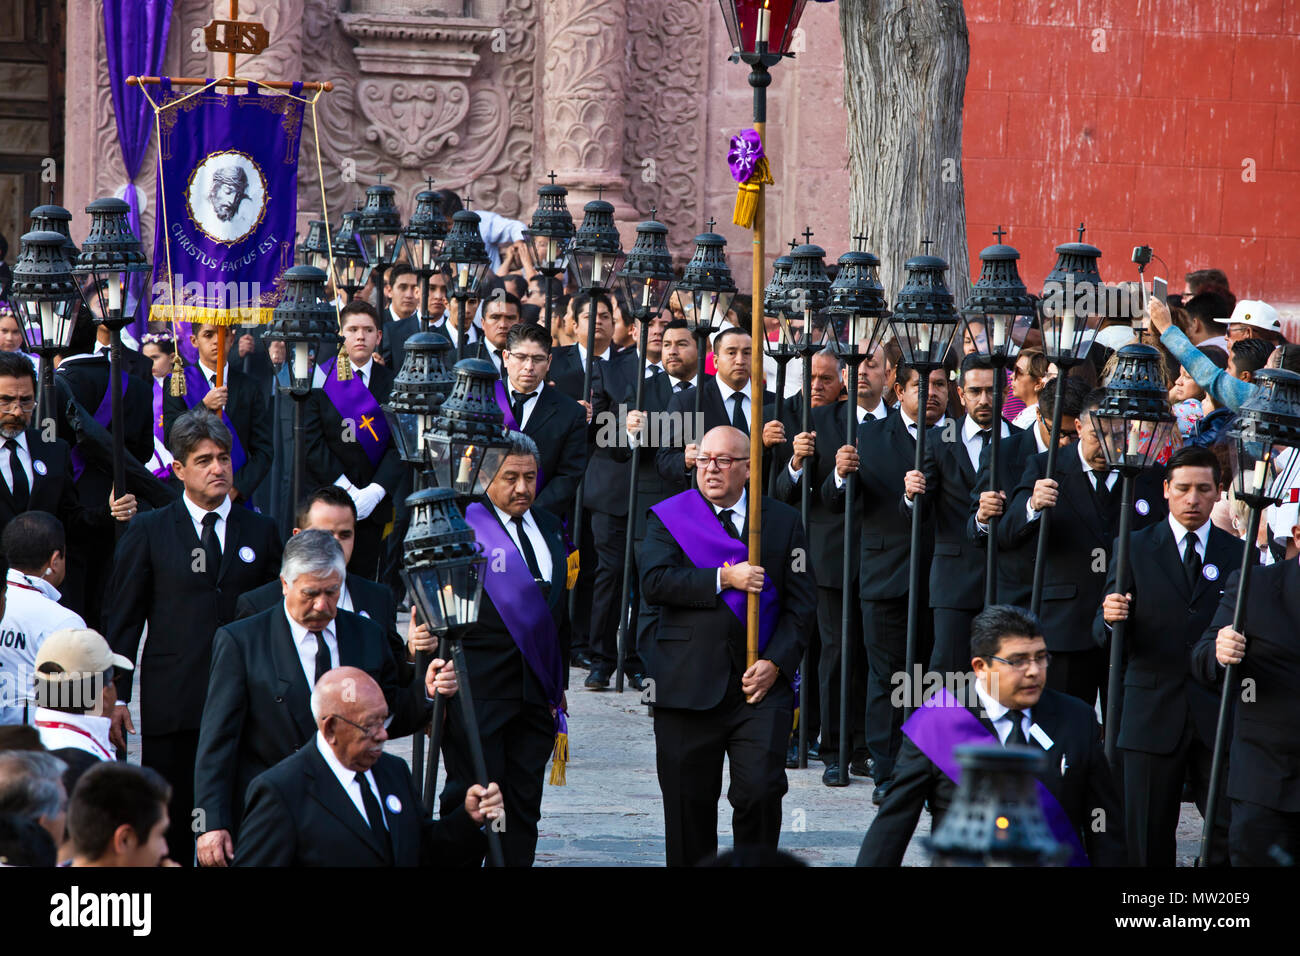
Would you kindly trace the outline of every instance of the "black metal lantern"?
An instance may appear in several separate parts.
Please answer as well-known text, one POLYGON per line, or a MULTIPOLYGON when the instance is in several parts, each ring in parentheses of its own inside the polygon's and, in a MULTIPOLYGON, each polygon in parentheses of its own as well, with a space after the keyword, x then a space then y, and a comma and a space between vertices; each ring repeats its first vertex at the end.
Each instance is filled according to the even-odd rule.
POLYGON ((410 495, 405 501, 410 511, 410 524, 403 541, 404 573, 418 610, 432 633, 441 637, 453 629, 467 627, 477 622, 483 588, 486 559, 472 529, 463 516, 458 506, 456 493, 449 488, 428 488, 410 495))
POLYGON ((1080 242, 1069 243, 1056 247, 1058 261, 1045 280, 1040 307, 1040 319, 1044 352, 1048 360, 1063 368, 1073 367, 1085 360, 1105 317, 1105 302, 1104 287, 1096 264, 1102 253, 1098 248, 1082 241, 1084 227, 1080 225, 1080 242))
POLYGON ((356 221, 356 233, 364 251, 367 260, 373 268, 379 271, 381 283, 383 274, 401 255, 403 244, 401 216, 395 201, 395 192, 392 186, 381 182, 367 188, 365 204, 356 221))
MULTIPOLYGON (((844 253, 837 261, 838 270, 830 289, 826 311, 833 317, 836 333, 833 340, 842 354, 870 356, 875 352, 888 325, 889 307, 879 276, 880 259, 872 253, 859 249, 844 253)), ((860 244, 866 241, 863 237, 855 237, 860 244)))
MULTIPOLYGON (((981 250, 982 271, 961 314, 962 332, 973 344, 976 353, 990 357, 997 369, 1006 368, 1015 361, 1032 327, 1036 313, 1035 305, 1018 273, 1016 262, 1020 256, 1018 249, 999 243, 981 250)), ((996 235, 1001 238, 1001 228, 996 235)))
POLYGON ((65 253, 65 237, 57 231, 26 232, 21 238, 22 251, 13 268, 13 276, 10 288, 10 301, 24 338, 24 350, 48 356, 68 346, 71 340, 81 300, 77 284, 65 253))
MULTIPOLYGON (((64 252, 70 263, 75 260, 79 251, 71 236, 70 227, 72 215, 66 208, 53 204, 46 204, 34 208, 30 213, 30 232, 56 232, 62 237, 64 252)), ((20 238, 20 251, 22 241, 20 238)))
POLYGON ((474 211, 462 209, 454 214, 452 226, 445 238, 438 260, 440 267, 448 279, 448 295, 452 298, 463 299, 480 299, 482 286, 490 267, 490 259, 480 233, 480 217, 474 211))
POLYGON ((326 223, 322 220, 313 219, 308 222, 307 234, 299 249, 304 264, 313 266, 324 271, 328 271, 330 262, 330 243, 326 223))
POLYGON ((282 274, 286 292, 274 310, 272 322, 266 326, 263 335, 267 339, 284 341, 291 385, 290 392, 296 397, 304 396, 311 390, 318 356, 339 342, 336 332, 336 310, 325 299, 326 272, 313 266, 293 266, 282 274))
POLYGON ((926 254, 911 258, 904 264, 908 272, 906 281, 898 296, 890 323, 902 354, 902 361, 924 374, 943 365, 959 324, 952 295, 943 278, 949 266, 942 258, 926 254))
POLYGON ((567 189, 552 182, 538 189, 539 204, 525 233, 527 254, 534 269, 549 278, 559 275, 567 268, 569 242, 574 238, 575 228, 572 216, 567 207, 567 189))
POLYGON ((668 228, 663 224, 652 219, 638 223, 636 239, 618 276, 626 300, 631 306, 638 321, 647 322, 662 312, 672 291, 675 279, 672 256, 667 244, 668 228))
POLYGON ((707 333, 718 326, 725 317, 737 293, 737 288, 725 257, 726 239, 721 235, 710 231, 696 236, 694 254, 685 267, 677 286, 680 300, 683 292, 689 296, 689 302, 682 300, 687 313, 686 320, 692 330, 707 333))
POLYGON ((90 231, 73 268, 75 275, 91 277, 90 287, 82 291, 97 322, 119 332, 133 318, 138 302, 128 311, 127 295, 132 276, 148 273, 150 268, 142 251, 140 241, 131 230, 128 219, 129 207, 124 200, 108 197, 93 201, 85 209, 91 217, 90 231))
POLYGON ((454 349, 447 337, 435 332, 420 332, 406 339, 403 365, 393 383, 388 404, 385 409, 400 456, 407 463, 419 465, 424 462, 423 436, 433 428, 433 420, 439 407, 451 392, 455 377, 445 364, 445 357, 454 349))
POLYGON ((1285 498, 1300 477, 1300 375, 1284 369, 1261 369, 1253 379, 1259 388, 1241 407, 1230 433, 1234 472, 1233 487, 1236 498, 1259 508, 1277 503, 1285 498))
POLYGON ((1162 451, 1182 444, 1169 403, 1163 376, 1163 358, 1154 347, 1132 343, 1120 349, 1115 370, 1105 389, 1105 396, 1099 407, 1090 413, 1109 468, 1125 474, 1134 474, 1155 464, 1162 451))
POLYGON ((333 241, 334 285, 345 292, 350 301, 369 280, 370 265, 358 238, 357 229, 360 210, 349 210, 342 214, 340 228, 333 241))
POLYGON ((605 291, 613 287, 624 256, 618 231, 614 221, 614 205, 599 198, 584 205, 584 217, 569 246, 570 259, 580 288, 586 292, 605 291))
POLYGON ((1026 748, 967 744, 956 747, 954 754, 961 768, 960 782, 950 808, 928 843, 933 866, 1042 866, 1063 865, 1068 859, 1070 851, 1055 840, 1039 800, 1036 774, 1047 760, 1046 754, 1026 748))
POLYGON ((788 54, 800 19, 807 0, 719 0, 734 54, 738 56, 757 53, 788 54))
POLYGON ((427 279, 437 268, 437 259, 442 250, 442 244, 447 235, 446 219, 438 202, 437 193, 428 188, 417 193, 415 209, 403 233, 408 261, 420 279, 427 279))
POLYGON ((784 294, 789 307, 777 313, 780 324, 782 343, 799 351, 814 352, 826 337, 825 328, 817 328, 817 315, 829 303, 831 282, 825 271, 825 251, 818 245, 802 244, 791 252, 791 264, 784 283, 784 294))
POLYGON ((454 365, 455 381, 450 395, 440 406, 424 439, 429 466, 439 487, 450 489, 463 496, 478 496, 484 494, 508 452, 510 443, 504 424, 504 416, 494 393, 501 379, 493 363, 479 359, 465 359, 454 365))
MULTIPOLYGON (((774 259, 771 278, 764 290, 763 301, 763 316, 766 333, 766 318, 769 316, 777 318, 779 323, 782 317, 789 317, 790 304, 786 294, 786 281, 792 261, 790 255, 786 254, 774 259)), ((784 363, 789 361, 793 354, 784 344, 784 336, 779 332, 774 336, 764 333, 763 346, 767 355, 778 363, 778 403, 784 388, 785 376, 784 363)), ((798 243, 791 243, 791 249, 798 243)))

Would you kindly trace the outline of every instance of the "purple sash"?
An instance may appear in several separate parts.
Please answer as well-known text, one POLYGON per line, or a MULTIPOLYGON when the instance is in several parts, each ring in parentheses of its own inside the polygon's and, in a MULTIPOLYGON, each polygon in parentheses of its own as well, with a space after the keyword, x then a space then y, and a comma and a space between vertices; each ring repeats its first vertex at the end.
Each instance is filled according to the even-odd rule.
MULTIPOLYGON (((156 442, 166 448, 164 433, 164 384, 155 378, 153 382, 153 429, 156 442)), ((161 480, 165 480, 174 473, 170 466, 162 465, 153 470, 153 474, 161 480)))
MULTIPOLYGON (((111 430, 111 381, 106 389, 99 405, 93 415, 93 419, 102 427, 107 430, 111 430)), ((84 456, 79 447, 74 447, 71 452, 70 457, 74 482, 79 480, 84 472, 86 462, 84 456)), ((124 401, 128 382, 128 375, 127 371, 121 371, 121 387, 120 396, 124 401)))
MULTIPOLYGON (((499 378, 495 383, 495 396, 497 403, 504 415, 504 423, 510 430, 522 432, 522 428, 514 416, 511 404, 508 399, 508 395, 504 384, 499 378)), ((545 477, 539 463, 535 493, 540 493, 545 483, 545 477)))
MULTIPOLYGON (((563 695, 564 663, 561 659, 558 632, 546 600, 517 545, 495 516, 477 501, 466 508, 465 517, 487 557, 484 588, 529 667, 538 679, 551 706, 558 708, 563 695)), ((557 712, 557 721, 562 719, 562 712, 557 712)))
POLYGON ((336 372, 337 356, 324 369, 325 378, 323 390, 342 417, 355 423, 355 437, 373 467, 377 469, 390 443, 391 434, 386 415, 367 386, 355 375, 347 381, 339 381, 336 372))
MULTIPOLYGON (((947 690, 942 688, 925 702, 902 726, 902 730, 931 761, 955 784, 960 784, 961 769, 954 755, 955 747, 970 743, 988 744, 991 735, 995 743, 998 738, 947 690)), ((1036 780, 1039 801, 1053 836, 1072 851, 1069 866, 1090 866, 1089 860, 1075 829, 1057 799, 1040 780, 1036 780)))
MULTIPOLYGON (((186 393, 183 397, 188 409, 192 409, 201 404, 210 389, 205 373, 195 364, 187 364, 184 369, 184 378, 186 385, 186 393)), ((223 406, 219 416, 230 432, 232 444, 231 451, 232 472, 239 472, 247 462, 247 457, 239 437, 223 406)), ((157 398, 154 405, 157 407, 157 398)))
MULTIPOLYGON (((710 506, 697 490, 692 489, 661 501, 650 509, 662 520, 667 530, 696 568, 713 568, 742 563, 748 560, 748 550, 745 543, 728 535, 710 506)), ((770 576, 766 575, 759 599, 759 651, 764 650, 774 631, 780 612, 778 595, 770 576)), ((724 601, 743 625, 747 625, 747 592, 726 588, 721 593, 724 601)))

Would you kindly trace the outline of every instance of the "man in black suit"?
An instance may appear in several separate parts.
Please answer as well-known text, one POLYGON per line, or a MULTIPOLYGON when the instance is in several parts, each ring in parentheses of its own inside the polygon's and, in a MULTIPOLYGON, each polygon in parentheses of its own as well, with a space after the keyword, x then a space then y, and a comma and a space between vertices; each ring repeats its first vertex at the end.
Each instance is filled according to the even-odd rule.
MULTIPOLYGON (((1105 580, 1120 517, 1121 493, 1119 472, 1108 471, 1101 444, 1089 413, 1098 408, 1105 393, 1097 388, 1085 398, 1077 424, 1079 440, 1074 450, 1058 456, 1056 480, 1045 478, 1047 453, 1031 456, 1007 506, 1007 512, 998 527, 1000 545, 1036 548, 1040 514, 1051 508, 1042 597, 1042 617, 1054 663, 1047 680, 1052 689, 1072 694, 1093 706, 1100 692, 1105 709, 1107 652, 1093 640, 1092 621, 1104 595, 1105 580)), ((1168 514, 1160 475, 1154 468, 1137 475, 1134 497, 1133 530, 1162 522, 1168 514)))
POLYGON ((508 380, 504 383, 515 425, 536 443, 541 453, 539 485, 534 506, 545 508, 562 519, 571 519, 577 486, 584 473, 587 459, 587 416, 583 406, 547 381, 552 355, 550 339, 542 328, 520 323, 511 328, 505 353, 508 380))
MULTIPOLYGON (((400 370, 404 361, 405 343, 409 337, 421 331, 422 315, 419 308, 420 282, 413 268, 407 262, 396 262, 386 270, 384 293, 388 306, 380 326, 382 345, 376 358, 396 375, 400 370)), ((437 273, 430 278, 431 288, 433 282, 440 281, 444 290, 446 278, 437 273)))
POLYGON ((472 356, 492 362, 499 375, 505 378, 504 351, 507 347, 509 330, 521 322, 520 299, 502 289, 497 289, 484 301, 482 323, 483 336, 472 356))
POLYGON ((409 867, 419 865, 460 866, 481 855, 484 842, 478 826, 501 815, 501 794, 496 784, 468 788, 463 805, 436 822, 423 813, 405 761, 383 752, 389 709, 384 693, 366 671, 343 665, 326 673, 311 692, 310 709, 315 729, 309 741, 252 781, 234 866, 409 867))
MULTIPOLYGON (((867 742, 874 765, 873 802, 879 804, 890 786, 901 737, 902 710, 891 703, 892 689, 905 668, 911 519, 900 506, 906 475, 915 465, 919 373, 901 362, 897 365, 894 388, 900 412, 883 419, 869 419, 859 426, 856 445, 842 445, 836 453, 835 469, 824 479, 820 493, 830 509, 843 514, 845 480, 856 480, 855 506, 860 510, 859 594, 868 671, 865 725, 867 742)), ((947 402, 947 374, 943 368, 930 372, 925 422, 929 427, 943 427, 947 402)), ((919 660, 927 660, 933 639, 926 593, 920 595, 919 660)), ((922 532, 921 567, 929 567, 933 545, 932 525, 922 532)), ((926 575, 922 575, 923 590, 928 591, 926 575)))
POLYGON ((1232 866, 1274 866, 1300 858, 1300 743, 1294 728, 1300 725, 1300 699, 1294 691, 1300 676, 1300 631, 1300 527, 1296 525, 1283 561, 1252 570, 1242 632, 1232 629, 1240 571, 1235 568, 1224 583, 1222 599, 1207 630, 1191 651, 1194 674, 1219 694, 1227 664, 1236 664, 1235 710, 1227 771, 1227 794, 1231 801, 1228 849, 1232 866))
POLYGON ((349 665, 370 674, 382 689, 392 716, 391 736, 403 736, 422 728, 429 718, 422 687, 399 686, 397 666, 379 625, 336 607, 346 572, 342 550, 328 531, 310 529, 292 537, 285 547, 279 582, 283 596, 279 605, 219 629, 214 637, 208 689, 199 738, 194 786, 196 803, 204 812, 195 829, 204 831, 197 844, 199 864, 224 867, 231 858, 245 793, 251 780, 304 744, 311 732, 308 704, 310 689, 333 666, 349 665))
POLYGON ((786 792, 785 755, 795 701, 792 683, 816 610, 814 577, 799 557, 807 554, 807 542, 796 510, 765 496, 762 502, 762 566, 744 560, 748 510, 749 442, 743 431, 723 425, 703 435, 696 470, 698 487, 669 498, 651 510, 643 553, 642 582, 646 601, 659 609, 652 663, 657 770, 664 804, 668 866, 691 866, 713 857, 717 849, 717 811, 724 755, 729 758, 735 846, 776 848, 780 838, 782 797, 786 792), (764 621, 757 662, 746 667, 746 595, 765 591, 769 594, 760 598, 764 621))
MULTIPOLYGON (((980 550, 986 546, 990 517, 1004 514, 1008 495, 1020 478, 1029 459, 1047 451, 1056 396, 1054 386, 1041 391, 1036 419, 1029 428, 1012 434, 999 447, 997 491, 989 491, 988 463, 981 465, 975 481, 978 497, 972 504, 967 530, 968 537, 980 550)), ((997 578, 997 602, 1026 607, 1030 606, 1034 563, 1036 555, 1036 540, 1031 538, 1014 548, 999 543, 997 578)), ((1079 378, 1067 377, 1065 385, 1059 446, 1063 450, 1078 440, 1077 420, 1089 391, 1087 384, 1079 378)))
MULTIPOLYGON (((141 691, 141 763, 160 772, 173 786, 168 838, 172 859, 185 866, 193 858, 194 838, 191 828, 196 750, 209 675, 212 635, 221 626, 234 620, 238 596, 277 576, 282 545, 271 520, 231 503, 232 473, 229 430, 207 409, 195 409, 179 417, 173 425, 170 448, 174 458, 173 469, 186 491, 170 506, 135 517, 118 543, 109 584, 108 639, 115 652, 135 662, 146 622, 149 636, 137 669, 141 691)), ((126 705, 133 691, 130 673, 118 676, 118 705, 113 712, 112 740, 125 748, 124 730, 135 731, 126 705)))
MULTIPOLYGON (((970 622, 984 605, 985 556, 968 541, 967 527, 978 468, 987 465, 994 415, 992 398, 994 369, 989 357, 969 352, 962 361, 957 394, 966 414, 946 427, 931 430, 926 448, 924 472, 909 471, 905 479, 903 510, 909 514, 919 494, 922 508, 934 521, 934 558, 929 569, 929 593, 934 622, 934 648, 928 665, 931 671, 946 674, 966 673, 970 660, 970 622)), ((1014 431, 1005 421, 998 422, 1003 440, 1008 439, 1014 431)))
MULTIPOLYGON (((1131 535, 1130 578, 1121 594, 1113 566, 1106 577, 1106 596, 1093 625, 1097 645, 1106 644, 1113 626, 1125 620, 1123 695, 1118 741, 1123 768, 1122 778, 1130 865, 1173 867, 1176 863, 1176 838, 1184 780, 1190 775, 1198 808, 1204 813, 1219 699, 1193 677, 1189 652, 1203 634, 1220 602, 1227 570, 1240 562, 1241 542, 1213 525, 1209 517, 1221 489, 1219 458, 1207 449, 1187 446, 1174 453, 1165 467, 1164 494, 1169 506, 1169 519, 1131 535)), ((1217 814, 1214 864, 1227 864, 1227 813, 1217 814)))
MULTIPOLYGON (((817 699, 820 706, 820 756, 824 764, 823 784, 840 787, 839 735, 844 516, 831 510, 821 496, 822 477, 833 473, 837 449, 843 444, 847 426, 847 397, 812 411, 812 432, 795 434, 788 466, 778 472, 772 497, 797 507, 806 476, 812 483, 808 533, 811 563, 817 577, 817 621, 821 646, 816 668, 818 677, 817 699)), ((869 754, 865 737, 866 661, 861 653, 850 658, 850 773, 870 777, 869 754)), ((860 361, 857 400, 854 404, 856 424, 885 418, 890 412, 880 396, 890 364, 884 349, 877 349, 870 358, 860 361)), ((860 608, 856 598, 859 558, 858 547, 850 548, 851 580, 851 627, 853 635, 861 634, 860 608)), ((847 367, 843 379, 847 388, 847 367)))
MULTIPOLYGON (((547 382, 576 401, 585 401, 584 384, 587 358, 588 324, 591 314, 591 305, 594 300, 596 308, 594 359, 609 363, 616 359, 612 345, 613 328, 612 305, 610 298, 602 293, 579 295, 574 301, 576 321, 576 344, 563 346, 554 350, 547 382)), ((628 360, 625 356, 618 356, 620 362, 628 360)))
MULTIPOLYGON (((480 543, 492 554, 494 572, 487 575, 477 625, 462 646, 489 778, 501 783, 508 824, 501 837, 506 866, 531 866, 535 856, 545 768, 563 726, 559 711, 568 711, 564 693, 568 676, 566 558, 559 519, 534 503, 539 456, 534 441, 514 431, 511 449, 487 489, 486 503, 470 505, 465 514, 480 543)), ((474 774, 464 722, 458 708, 449 708, 443 751, 448 776, 441 797, 441 811, 444 816, 460 805, 474 774)), ((415 637, 414 650, 433 650, 435 644, 423 635, 415 637)))
POLYGON ((380 340, 377 315, 371 304, 356 299, 343 308, 341 333, 352 370, 352 381, 337 381, 336 357, 317 367, 320 387, 313 389, 304 408, 305 477, 310 485, 334 484, 344 489, 353 500, 358 516, 353 554, 348 570, 374 581, 378 577, 384 529, 393 516, 393 500, 407 472, 388 430, 382 407, 387 402, 396 373, 373 359, 380 340))
MULTIPOLYGON (((1036 775, 1071 824, 1077 841, 1092 865, 1119 866, 1125 863, 1125 847, 1118 795, 1103 749, 1100 731, 1092 709, 1078 700, 1044 687, 1053 656, 1048 652, 1039 621, 1026 610, 1007 605, 992 605, 973 618, 970 644, 975 680, 968 685, 972 691, 951 707, 920 707, 912 721, 959 717, 962 722, 976 721, 989 736, 988 741, 1047 752, 1043 767, 1036 775)), ((908 735, 900 752, 894 781, 864 839, 857 862, 859 866, 900 866, 924 804, 928 803, 933 815, 932 832, 939 828, 956 792, 956 785, 908 735)))
POLYGON ((185 370, 186 393, 180 396, 172 395, 172 375, 163 386, 164 437, 169 446, 171 429, 179 416, 200 404, 218 414, 237 439, 243 458, 233 475, 232 500, 242 504, 258 488, 269 473, 275 450, 271 443, 272 427, 267 398, 254 379, 226 363, 220 388, 215 385, 218 357, 218 327, 211 324, 195 324, 190 338, 199 355, 199 365, 185 370))

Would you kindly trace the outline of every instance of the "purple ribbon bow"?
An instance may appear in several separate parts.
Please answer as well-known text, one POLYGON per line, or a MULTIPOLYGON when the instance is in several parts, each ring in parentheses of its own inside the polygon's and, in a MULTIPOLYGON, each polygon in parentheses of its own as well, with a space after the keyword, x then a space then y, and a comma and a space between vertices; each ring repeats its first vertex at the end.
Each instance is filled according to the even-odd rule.
POLYGON ((738 183, 743 184, 751 178, 759 161, 766 157, 761 138, 756 130, 751 128, 742 131, 731 139, 728 155, 728 161, 732 177, 738 183))

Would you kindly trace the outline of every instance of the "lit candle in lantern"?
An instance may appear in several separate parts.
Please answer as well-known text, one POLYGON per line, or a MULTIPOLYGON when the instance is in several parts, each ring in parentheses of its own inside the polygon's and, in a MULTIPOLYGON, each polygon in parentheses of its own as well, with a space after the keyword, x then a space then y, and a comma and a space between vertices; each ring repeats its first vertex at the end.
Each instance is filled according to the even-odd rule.
POLYGON ((41 301, 39 307, 43 342, 49 341, 54 338, 53 319, 53 304, 48 301, 41 301))
POLYGON ((461 263, 458 267, 458 283, 461 291, 465 291, 468 285, 468 263, 461 263))
POLYGON ((917 350, 919 357, 924 358, 928 357, 931 347, 932 332, 928 324, 919 325, 917 339, 917 350))
POLYGON ((641 307, 647 310, 650 303, 651 293, 651 280, 647 279, 644 286, 641 307))
POLYGON ((294 343, 293 354, 293 378, 299 381, 307 380, 309 375, 310 353, 309 355, 310 344, 305 342, 294 343))
POLYGON ((757 43, 765 43, 769 42, 770 27, 770 12, 768 8, 767 1, 764 6, 758 10, 757 33, 757 43))
POLYGON ((547 254, 547 261, 553 264, 558 258, 558 244, 556 239, 548 237, 546 246, 547 254))
POLYGON ((470 445, 465 450, 462 456, 456 481, 456 485, 465 485, 469 482, 471 469, 473 460, 474 446, 470 445))
POLYGON ((1267 454, 1266 456, 1257 461, 1254 472, 1254 477, 1253 490, 1255 494, 1262 494, 1265 490, 1265 481, 1269 462, 1267 454))
POLYGON ((603 255, 597 252, 594 256, 592 271, 592 286, 599 286, 601 282, 603 267, 603 255))
POLYGON ((1075 333, 1075 316, 1072 310, 1065 312, 1062 318, 1060 341, 1060 348, 1061 354, 1068 355, 1073 354, 1073 349, 1075 333))
POLYGON ((1138 457, 1141 441, 1141 423, 1136 421, 1131 423, 1126 454, 1130 457, 1138 457))
POLYGON ((1006 345, 1007 323, 1000 317, 995 317, 993 321, 992 338, 994 348, 1000 350, 1006 345))
POLYGON ((122 307, 121 295, 122 289, 120 281, 116 276, 107 280, 107 287, 108 309, 110 313, 116 313, 120 311, 122 307))

